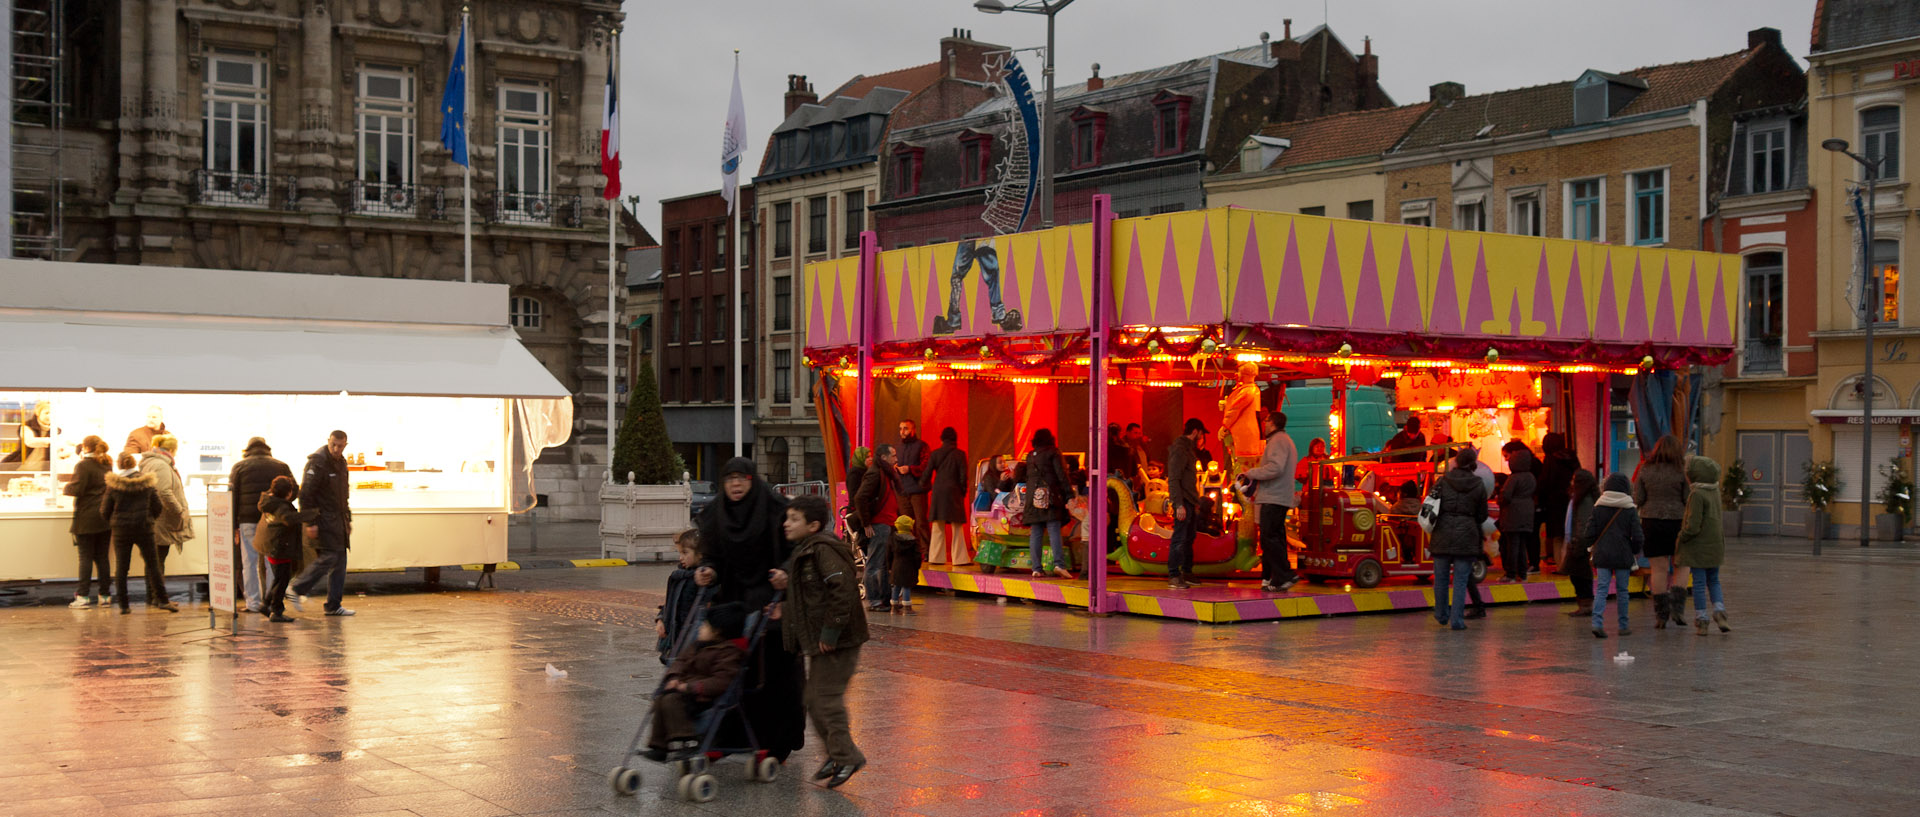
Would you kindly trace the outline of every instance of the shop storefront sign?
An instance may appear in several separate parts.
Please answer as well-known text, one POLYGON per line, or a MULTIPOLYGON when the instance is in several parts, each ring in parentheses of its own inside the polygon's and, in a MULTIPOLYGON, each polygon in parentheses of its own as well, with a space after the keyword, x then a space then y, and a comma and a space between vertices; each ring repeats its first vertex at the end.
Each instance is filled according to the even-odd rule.
POLYGON ((1396 395, 1399 406, 1427 408, 1458 407, 1537 407, 1541 403, 1535 378, 1524 372, 1488 371, 1475 373, 1413 372, 1399 378, 1396 395))
POLYGON ((208 589, 211 622, 213 615, 211 610, 219 610, 232 614, 236 613, 234 576, 235 570, 233 547, 234 535, 234 521, 233 517, 234 493, 223 489, 209 490, 207 497, 208 589))
MULTIPOLYGON (((1920 424, 1920 417, 1904 416, 1884 416, 1876 414, 1872 419, 1872 425, 1903 425, 1920 424)), ((1822 423, 1831 424, 1864 425, 1863 419, 1858 413, 1846 416, 1824 416, 1816 418, 1822 423)))

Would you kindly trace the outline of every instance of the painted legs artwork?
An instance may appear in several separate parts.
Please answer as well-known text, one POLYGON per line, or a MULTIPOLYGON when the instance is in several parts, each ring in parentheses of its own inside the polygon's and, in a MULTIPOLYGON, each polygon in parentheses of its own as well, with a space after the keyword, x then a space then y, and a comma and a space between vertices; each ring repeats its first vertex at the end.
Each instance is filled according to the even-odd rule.
POLYGON ((983 283, 987 288, 992 321, 1004 331, 1018 331, 1023 325, 1021 311, 1007 309, 1003 303, 1000 286, 998 253, 991 243, 983 243, 973 240, 959 242, 951 274, 949 300, 945 316, 935 316, 933 334, 940 335, 952 334, 961 328, 961 301, 964 281, 978 258, 983 283))

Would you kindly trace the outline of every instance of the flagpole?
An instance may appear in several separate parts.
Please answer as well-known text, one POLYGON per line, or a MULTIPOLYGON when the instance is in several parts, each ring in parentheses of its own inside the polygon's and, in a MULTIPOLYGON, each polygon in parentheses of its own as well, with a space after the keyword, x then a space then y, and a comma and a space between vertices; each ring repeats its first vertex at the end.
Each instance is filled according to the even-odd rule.
MULTIPOLYGON (((744 329, 739 318, 730 321, 734 327, 732 334, 733 372, 734 387, 732 391, 733 403, 733 457, 743 457, 742 380, 742 338, 744 329)), ((741 197, 737 185, 731 206, 733 219, 731 236, 735 246, 728 249, 732 275, 732 291, 736 302, 743 291, 741 287, 738 247, 741 241, 741 197)), ((734 49, 736 84, 739 71, 739 49, 734 49)), ((743 138, 740 148, 741 156, 745 156, 745 143, 743 138)), ((777 483, 784 475, 774 475, 777 483)))
MULTIPOLYGON (((610 475, 613 462, 617 421, 615 385, 615 345, 617 316, 616 295, 617 264, 615 234, 617 199, 608 198, 607 247, 608 251, 607 296, 608 323, 607 334, 607 426, 607 462, 610 475)), ((617 88, 620 26, 614 26, 610 33, 611 49, 608 68, 610 80, 617 88)), ((617 98, 607 102, 615 107, 609 112, 603 112, 603 116, 618 114, 617 98)), ((603 150, 617 150, 617 145, 604 145, 603 150)), ((617 181, 609 178, 606 183, 610 188, 617 181)))
MULTIPOLYGON (((472 255, 472 183, 471 156, 463 167, 463 259, 464 281, 470 284, 473 280, 472 255)), ((470 19, 470 8, 463 4, 461 36, 463 84, 462 130, 466 133, 465 113, 471 110, 471 42, 468 36, 470 19)))

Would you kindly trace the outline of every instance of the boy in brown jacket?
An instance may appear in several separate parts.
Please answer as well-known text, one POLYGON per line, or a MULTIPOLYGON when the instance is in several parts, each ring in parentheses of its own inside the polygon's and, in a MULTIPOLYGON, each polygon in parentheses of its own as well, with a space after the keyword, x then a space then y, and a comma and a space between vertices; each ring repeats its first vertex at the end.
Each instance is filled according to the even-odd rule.
POLYGON ((709 609, 699 631, 699 643, 679 657, 667 670, 664 689, 653 701, 653 723, 645 756, 658 762, 667 759, 670 753, 684 754, 698 747, 698 718, 729 688, 745 662, 746 644, 742 635, 747 615, 741 604, 729 602, 709 609))
POLYGON ((830 532, 828 506, 820 496, 805 496, 794 499, 786 508, 785 536, 797 545, 785 566, 771 574, 773 587, 789 591, 777 614, 783 621, 783 633, 787 649, 810 656, 804 702, 814 727, 826 746, 828 759, 813 777, 833 789, 843 784, 866 764, 866 759, 852 740, 844 695, 858 664, 860 645, 869 639, 866 619, 859 598, 859 579, 849 546, 830 532))

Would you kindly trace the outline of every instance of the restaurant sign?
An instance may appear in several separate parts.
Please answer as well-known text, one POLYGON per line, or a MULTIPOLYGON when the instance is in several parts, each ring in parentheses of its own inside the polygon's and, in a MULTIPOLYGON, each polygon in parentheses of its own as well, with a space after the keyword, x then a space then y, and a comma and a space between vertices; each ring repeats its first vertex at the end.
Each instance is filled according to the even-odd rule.
POLYGON ((1500 371, 1460 372, 1429 371, 1410 373, 1399 378, 1396 395, 1398 405, 1405 408, 1439 409, 1462 408, 1537 407, 1541 401, 1537 379, 1529 373, 1500 371))

